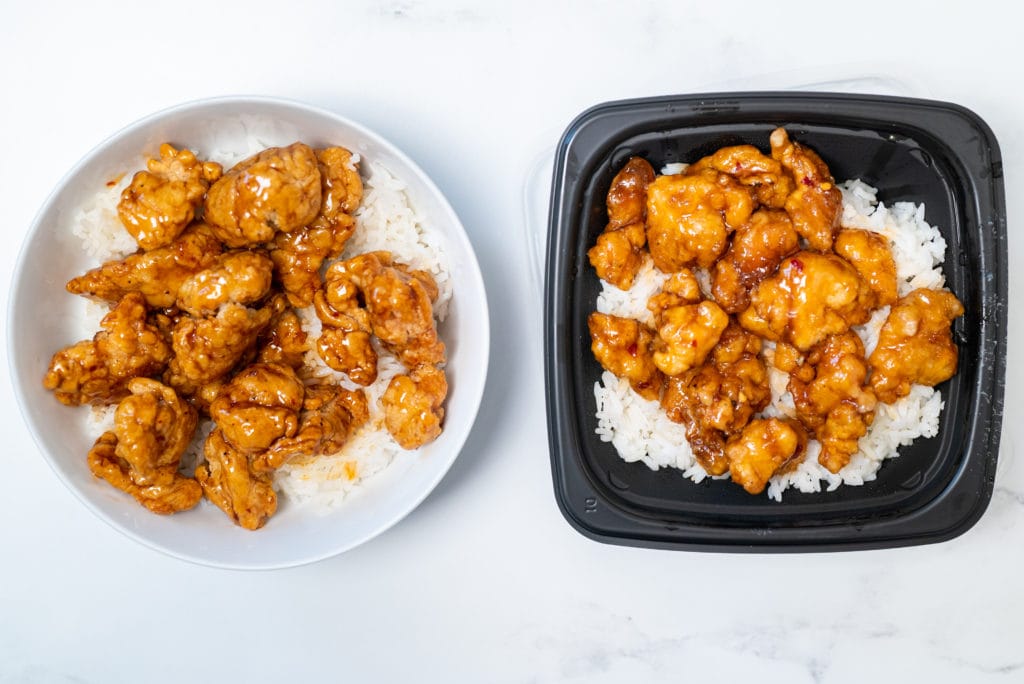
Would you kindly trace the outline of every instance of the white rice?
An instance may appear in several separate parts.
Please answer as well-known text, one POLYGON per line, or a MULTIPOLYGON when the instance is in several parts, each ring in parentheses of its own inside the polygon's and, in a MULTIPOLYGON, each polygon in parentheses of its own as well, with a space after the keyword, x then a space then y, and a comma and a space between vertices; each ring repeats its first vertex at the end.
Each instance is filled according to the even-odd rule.
MULTIPOLYGON (((841 485, 860 485, 875 479, 883 460, 899 456, 899 447, 909 445, 915 438, 936 436, 943 403, 940 393, 933 388, 915 385, 909 395, 890 405, 879 404, 872 425, 859 442, 859 450, 839 473, 833 474, 817 462, 821 444, 811 439, 805 460, 791 472, 771 478, 766 491, 770 498, 780 502, 784 491, 791 487, 806 493, 834 490, 841 485)), ((627 382, 606 371, 594 387, 598 425, 596 432, 602 441, 611 442, 622 459, 628 462, 640 461, 655 470, 666 467, 679 469, 684 477, 697 483, 709 476, 694 458, 685 436, 685 428, 669 420, 657 401, 647 401, 634 392, 627 382)), ((945 283, 941 268, 946 244, 939 231, 924 220, 924 206, 908 202, 897 202, 890 208, 877 201, 877 190, 856 179, 839 185, 843 195, 842 225, 876 231, 888 239, 896 262, 899 294, 903 296, 918 287, 941 288, 945 283)), ((648 257, 632 288, 627 293, 603 281, 596 310, 612 315, 635 318, 649 324, 653 320, 646 308, 647 299, 659 291, 667 276, 654 268, 648 257)), ((761 417, 795 417, 795 406, 787 388, 789 376, 770 365, 775 345, 766 341, 762 354, 766 361, 773 399, 761 417)), ((880 329, 890 309, 883 306, 866 324, 854 328, 864 343, 867 356, 874 350, 880 329)))
POLYGON ((87 253, 99 263, 123 258, 139 249, 135 240, 123 227, 117 213, 117 206, 122 192, 131 182, 133 171, 108 184, 107 188, 93 196, 76 214, 72 224, 72 231, 75 236, 80 238, 87 253))
MULTIPOLYGON (((352 436, 339 453, 312 458, 298 457, 276 470, 274 485, 290 503, 327 513, 368 478, 382 471, 400 455, 414 453, 403 450, 385 429, 379 400, 393 376, 405 372, 404 366, 373 339, 379 356, 377 380, 366 391, 371 420, 352 436)), ((357 225, 341 259, 376 250, 390 251, 395 259, 432 274, 440 292, 433 308, 438 323, 445 319, 452 294, 451 274, 441 238, 413 208, 403 183, 379 163, 363 161, 360 170, 364 185, 363 201, 355 216, 357 225)), ((81 239, 88 254, 99 262, 122 258, 136 251, 136 242, 120 223, 116 208, 122 191, 130 182, 133 170, 96 195, 74 216, 72 231, 81 239)), ((315 350, 315 341, 320 333, 320 323, 311 307, 298 311, 311 345, 305 360, 311 371, 310 383, 321 379, 353 389, 359 388, 344 375, 326 367, 315 350)), ((249 135, 244 153, 215 150, 208 158, 227 168, 276 143, 249 135)), ((182 471, 189 473, 201 462, 203 443, 215 424, 209 420, 203 420, 182 460, 182 471)), ((93 409, 85 423, 92 439, 113 428, 114 406, 93 409)), ((94 331, 108 308, 83 299, 87 321, 95 322, 94 331)), ((353 154, 353 163, 360 163, 359 155, 353 154)))
POLYGON ((647 305, 648 299, 660 291, 669 276, 656 269, 650 255, 646 255, 631 290, 625 291, 602 281, 602 290, 598 296, 596 306, 598 312, 616 316, 636 319, 647 325, 653 325, 653 313, 648 310, 647 305))
POLYGON ((889 239, 897 269, 899 295, 903 296, 915 289, 924 288, 938 289, 944 287, 944 278, 941 268, 947 244, 938 229, 928 224, 924 219, 925 207, 911 202, 896 202, 889 208, 877 201, 877 190, 857 179, 842 184, 840 188, 843 194, 842 226, 867 229, 881 234, 889 239))

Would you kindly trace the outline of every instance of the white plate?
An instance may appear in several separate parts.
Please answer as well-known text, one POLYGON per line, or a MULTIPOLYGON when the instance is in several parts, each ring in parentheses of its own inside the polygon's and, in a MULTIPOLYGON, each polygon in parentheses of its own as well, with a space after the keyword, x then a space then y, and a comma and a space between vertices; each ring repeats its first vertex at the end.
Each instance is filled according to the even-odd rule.
POLYGON ((412 511, 440 481, 458 455, 474 421, 483 392, 489 354, 489 320, 484 287, 477 260, 460 221, 440 191, 416 164, 379 135, 341 116, 299 103, 262 97, 227 97, 187 103, 155 114, 125 128, 95 148, 64 177, 42 207, 26 237, 15 270, 10 297, 7 341, 11 376, 24 417, 43 455, 63 482, 97 516, 136 541, 185 560, 220 567, 244 569, 281 568, 315 561, 346 551, 380 534, 412 511), (251 533, 237 526, 205 499, 196 509, 170 516, 157 516, 141 508, 132 498, 91 475, 85 459, 92 442, 86 430, 88 407, 64 408, 41 386, 51 355, 61 347, 94 334, 83 323, 83 302, 64 290, 65 281, 95 265, 69 228, 72 213, 110 180, 127 170, 139 168, 143 154, 155 155, 161 142, 167 141, 203 151, 216 149, 244 153, 248 133, 270 144, 286 144, 299 140, 314 146, 340 144, 385 167, 406 184, 409 200, 429 225, 443 236, 453 283, 453 297, 440 332, 448 350, 449 389, 443 434, 434 442, 414 452, 403 453, 388 469, 366 481, 337 508, 324 514, 282 501, 278 512, 263 529, 251 533))

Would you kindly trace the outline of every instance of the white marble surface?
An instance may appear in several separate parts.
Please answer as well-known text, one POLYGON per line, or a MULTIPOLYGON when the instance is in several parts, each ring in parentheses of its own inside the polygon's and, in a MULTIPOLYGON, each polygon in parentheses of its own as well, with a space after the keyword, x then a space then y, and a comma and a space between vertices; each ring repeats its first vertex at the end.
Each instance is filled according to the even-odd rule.
MULTIPOLYGON (((9 283, 17 246, 35 212, 60 176, 97 141, 140 116, 184 100, 223 94, 254 93, 292 97, 335 109, 378 130, 408 152, 448 194, 480 255, 493 317, 492 368, 477 427, 450 475, 412 515, 378 539, 340 557, 289 571, 239 573, 194 566, 135 545, 86 512, 56 479, 37 452, 13 404, 6 359, 1 366, 4 486, 0 504, 0 682, 273 681, 636 682, 722 681, 849 682, 871 681, 1024 682, 1024 467, 1015 453, 1022 431, 1020 279, 1012 280, 1006 416, 995 494, 981 522, 960 539, 934 546, 864 553, 742 556, 640 550, 595 544, 571 530, 555 507, 548 464, 537 300, 530 290, 527 253, 521 241, 524 178, 572 117, 595 102, 622 97, 699 91, 724 82, 760 88, 864 76, 898 79, 920 94, 965 104, 986 119, 998 136, 1004 159, 1010 232, 1014 234, 1024 195, 1020 18, 1008 3, 930 4, 924 15, 898 2, 792 4, 705 3, 394 1, 207 4, 187 0, 171 4, 7 3, 0 12, 0 202, 5 249, 0 250, 0 282, 9 283)), ((1010 235, 1010 272, 1024 268, 1023 242, 1010 235)))

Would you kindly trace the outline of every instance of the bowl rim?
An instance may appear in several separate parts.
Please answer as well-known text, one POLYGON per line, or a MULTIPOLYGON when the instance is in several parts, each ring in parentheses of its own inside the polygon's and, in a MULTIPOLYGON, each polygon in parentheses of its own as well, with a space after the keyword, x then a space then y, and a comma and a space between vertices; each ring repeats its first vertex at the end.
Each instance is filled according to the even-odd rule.
POLYGON ((336 556, 364 544, 385 532, 408 516, 434 491, 461 453, 475 424, 485 392, 490 358, 490 314, 485 285, 476 252, 461 220, 446 196, 427 173, 404 152, 386 138, 367 126, 331 110, 295 99, 275 96, 239 94, 197 98, 163 108, 122 126, 98 142, 61 176, 37 210, 19 246, 7 296, 6 336, 7 364, 18 409, 38 451, 61 482, 91 513, 121 534, 148 548, 174 558, 203 566, 232 570, 276 570, 302 566, 336 556), (13 351, 20 345, 13 325, 20 307, 17 301, 18 287, 26 267, 26 253, 41 229, 43 216, 48 213, 68 184, 87 166, 104 153, 109 146, 122 137, 184 112, 200 108, 247 104, 257 106, 271 106, 307 112, 349 127, 389 152, 413 173, 436 202, 451 227, 445 234, 446 239, 457 241, 469 260, 458 265, 461 273, 480 294, 480 310, 474 314, 481 331, 476 335, 480 349, 478 366, 460 384, 468 385, 463 391, 474 390, 469 406, 471 410, 460 433, 456 433, 450 456, 416 496, 410 498, 397 511, 346 544, 331 546, 319 552, 298 555, 290 560, 246 563, 213 560, 194 553, 172 549, 136 532, 97 507, 62 471, 42 439, 41 427, 27 407, 25 389, 20 382, 13 351))
MULTIPOLYGON (((633 546, 705 551, 766 552, 813 552, 895 547, 943 541, 962 534, 981 518, 990 500, 997 457, 1005 378, 1007 261, 1005 201, 998 144, 990 128, 976 113, 953 103, 894 96, 782 91, 752 91, 671 95, 610 101, 594 105, 575 117, 563 133, 556 148, 549 209, 545 298, 545 369, 551 468, 556 501, 564 517, 577 531, 597 541, 633 546), (573 403, 581 398, 566 367, 571 365, 574 314, 571 309, 575 245, 565 234, 578 219, 582 195, 572 189, 585 180, 582 170, 599 151, 650 131, 721 125, 722 121, 708 122, 709 116, 736 115, 736 123, 753 124, 751 111, 802 122, 801 116, 843 115, 842 105, 857 107, 857 124, 865 124, 864 107, 876 107, 915 112, 914 125, 927 132, 940 125, 929 118, 958 122, 976 135, 975 149, 984 142, 986 152, 978 153, 979 177, 969 173, 971 202, 983 195, 992 207, 979 218, 989 220, 992 235, 982 234, 981 254, 993 282, 985 285, 978 386, 969 388, 971 395, 987 393, 980 405, 991 418, 983 426, 973 417, 970 449, 977 457, 960 463, 951 483, 939 496, 904 515, 874 524, 849 523, 840 535, 810 535, 807 528, 747 525, 734 527, 695 524, 661 515, 662 511, 637 511, 609 497, 606 483, 597 481, 582 455, 583 443, 590 436, 580 433, 573 403), (769 109, 798 105, 801 110, 769 109), (967 482, 976 489, 965 492, 967 482)), ((877 126, 881 120, 876 114, 869 119, 877 126)), ((852 128, 848 121, 838 126, 852 128)))

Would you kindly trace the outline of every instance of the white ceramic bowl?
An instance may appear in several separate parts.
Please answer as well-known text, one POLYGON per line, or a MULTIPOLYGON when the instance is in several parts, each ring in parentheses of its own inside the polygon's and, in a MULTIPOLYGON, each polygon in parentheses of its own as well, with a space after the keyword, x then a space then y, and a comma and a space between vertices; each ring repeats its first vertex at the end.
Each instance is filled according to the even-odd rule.
POLYGON ((474 421, 483 392, 489 353, 489 321, 484 287, 477 260, 460 221, 440 191, 415 163, 377 134, 338 115, 295 102, 259 97, 227 97, 187 103, 155 114, 124 129, 95 148, 64 177, 42 207, 26 237, 16 267, 10 295, 8 337, 10 371, 24 417, 44 457, 68 488, 96 515, 134 540, 179 558, 212 566, 243 569, 279 568, 311 562, 346 551, 380 534, 412 511, 439 482, 458 455, 474 421), (319 513, 305 507, 283 504, 265 528, 252 533, 234 525, 221 511, 205 500, 196 509, 170 516, 157 516, 141 508, 132 498, 91 475, 85 459, 92 442, 86 430, 88 407, 64 408, 40 384, 52 354, 61 347, 94 334, 83 322, 83 300, 64 291, 65 281, 96 265, 83 250, 79 239, 70 233, 70 220, 76 208, 124 170, 138 168, 143 153, 154 154, 161 142, 168 141, 195 149, 246 152, 246 134, 253 134, 269 144, 287 144, 298 139, 311 145, 340 144, 381 165, 407 184, 407 196, 428 224, 443 235, 451 269, 453 296, 441 333, 449 353, 448 376, 450 387, 442 436, 416 452, 405 453, 382 472, 369 479, 332 512, 319 513))

